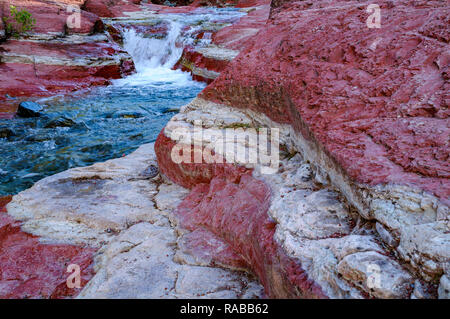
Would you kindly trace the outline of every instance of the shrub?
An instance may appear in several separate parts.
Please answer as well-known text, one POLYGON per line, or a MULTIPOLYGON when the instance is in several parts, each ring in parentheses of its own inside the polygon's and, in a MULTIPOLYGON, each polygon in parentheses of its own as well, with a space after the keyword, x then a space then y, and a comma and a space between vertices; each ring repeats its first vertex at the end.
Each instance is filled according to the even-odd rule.
POLYGON ((36 22, 31 13, 24 9, 19 10, 14 6, 10 5, 10 17, 4 17, 3 19, 5 23, 5 32, 7 37, 12 36, 16 38, 25 33, 33 29, 36 22))

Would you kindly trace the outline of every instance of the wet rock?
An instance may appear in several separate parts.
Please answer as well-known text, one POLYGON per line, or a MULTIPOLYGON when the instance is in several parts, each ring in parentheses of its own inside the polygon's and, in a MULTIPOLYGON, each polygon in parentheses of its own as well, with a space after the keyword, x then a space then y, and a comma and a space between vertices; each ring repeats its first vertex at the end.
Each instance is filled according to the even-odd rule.
POLYGON ((98 144, 96 145, 88 146, 81 148, 81 151, 84 152, 91 153, 95 153, 98 155, 105 155, 109 153, 112 149, 112 145, 108 143, 103 143, 105 144, 98 144))
POLYGON ((59 116, 61 117, 58 117, 49 121, 44 127, 47 128, 66 127, 71 127, 75 125, 77 123, 71 119, 64 116, 59 116))
POLYGON ((87 131, 91 129, 89 127, 85 122, 81 121, 80 122, 76 122, 71 128, 71 130, 82 131, 87 131))
MULTIPOLYGON (((261 287, 255 280, 240 272, 207 266, 181 264, 173 259, 178 248, 177 237, 180 232, 169 220, 172 211, 186 195, 189 191, 167 181, 158 182, 143 180, 139 176, 148 166, 157 167, 153 144, 146 144, 128 156, 115 159, 87 167, 73 169, 42 179, 31 188, 15 196, 8 207, 8 214, 22 221, 24 230, 40 237, 40 242, 57 242, 100 247, 96 254, 94 267, 96 274, 84 288, 78 297, 85 298, 259 298, 262 294, 261 287)), ((29 262, 28 268, 33 268, 33 262, 29 262)), ((19 274, 12 272, 11 277, 19 274)))
POLYGON ((31 135, 26 137, 25 140, 31 142, 41 142, 49 140, 53 139, 51 138, 53 137, 49 134, 45 132, 39 132, 35 134, 33 134, 31 135))
POLYGON ((113 118, 132 118, 132 119, 144 117, 145 115, 144 113, 137 111, 119 111, 114 113, 110 116, 113 118))
POLYGON ((156 177, 159 173, 159 169, 158 167, 154 165, 151 165, 145 169, 141 174, 142 177, 151 179, 152 178, 156 177))
POLYGON ((138 133, 138 134, 133 135, 128 138, 131 140, 141 139, 143 138, 143 134, 142 133, 138 133))
POLYGON ((8 138, 15 135, 15 132, 12 130, 8 128, 0 128, 0 138, 8 138))
POLYGON ((164 114, 171 113, 178 113, 180 110, 177 108, 166 108, 162 110, 163 115, 164 114))
POLYGON ((21 102, 19 105, 17 112, 17 116, 26 118, 33 117, 37 117, 41 116, 41 112, 43 111, 43 106, 37 103, 29 101, 25 101, 27 102, 21 102))

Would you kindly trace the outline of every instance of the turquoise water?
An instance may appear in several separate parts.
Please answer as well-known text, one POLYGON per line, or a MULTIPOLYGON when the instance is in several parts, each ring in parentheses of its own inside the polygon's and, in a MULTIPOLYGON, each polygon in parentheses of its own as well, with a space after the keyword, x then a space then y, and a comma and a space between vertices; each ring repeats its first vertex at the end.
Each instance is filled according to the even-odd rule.
POLYGON ((167 80, 144 86, 116 85, 96 90, 86 97, 53 104, 47 107, 43 118, 6 120, 0 120, 0 128, 8 126, 16 135, 0 140, 0 195, 13 194, 30 187, 37 181, 45 177, 73 167, 84 166, 128 154, 142 144, 154 141, 159 132, 174 114, 174 110, 191 101, 202 88, 203 84, 191 81, 178 86, 175 78, 173 83, 167 80), (71 127, 44 128, 49 119, 63 114, 77 123, 71 127))
POLYGON ((210 22, 214 20, 232 22, 238 19, 243 13, 228 9, 224 10, 215 9, 183 17, 174 14, 169 21, 170 29, 165 39, 144 38, 132 30, 124 32, 124 48, 130 53, 136 65, 137 73, 126 78, 115 81, 108 87, 94 89, 89 94, 42 101, 46 105, 44 117, 27 119, 0 120, 0 131, 4 128, 10 128, 15 134, 7 138, 0 138, 0 195, 15 194, 30 187, 38 180, 70 168, 90 165, 94 163, 128 154, 144 143, 155 141, 159 132, 180 107, 188 103, 204 88, 205 84, 193 81, 188 73, 171 69, 182 53, 180 42, 187 43, 192 42, 188 34, 182 34, 187 22, 202 27, 200 21, 210 22), (69 118, 76 123, 69 127, 45 128, 49 121, 60 116, 69 118))

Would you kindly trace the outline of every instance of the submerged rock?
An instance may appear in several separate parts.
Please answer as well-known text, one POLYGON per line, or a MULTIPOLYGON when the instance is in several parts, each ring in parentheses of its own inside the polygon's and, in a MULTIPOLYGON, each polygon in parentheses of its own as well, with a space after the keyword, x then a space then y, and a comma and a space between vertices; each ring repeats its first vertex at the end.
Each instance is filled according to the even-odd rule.
POLYGON ((66 127, 71 127, 75 125, 77 123, 71 119, 64 116, 59 116, 61 117, 58 117, 49 121, 44 127, 47 128, 66 127))
POLYGON ((20 103, 17 111, 17 116, 26 118, 33 117, 37 117, 41 116, 41 112, 43 111, 43 106, 37 103, 29 101, 25 101, 20 103))
POLYGON ((8 138, 15 135, 15 132, 12 130, 8 128, 0 128, 0 138, 8 138))
POLYGON ((45 132, 39 132, 35 134, 33 134, 31 135, 26 137, 25 140, 29 142, 41 142, 45 141, 50 140, 52 139, 51 135, 50 135, 45 132))
POLYGON ((100 155, 109 153, 112 149, 112 145, 110 144, 104 143, 106 144, 100 144, 89 146, 88 146, 81 148, 82 153, 83 152, 100 154, 100 155))
POLYGON ((118 111, 114 113, 109 117, 116 118, 140 118, 145 116, 142 112, 136 111, 118 111))
POLYGON ((148 179, 156 177, 159 173, 159 168, 155 165, 149 165, 141 174, 141 176, 148 179))

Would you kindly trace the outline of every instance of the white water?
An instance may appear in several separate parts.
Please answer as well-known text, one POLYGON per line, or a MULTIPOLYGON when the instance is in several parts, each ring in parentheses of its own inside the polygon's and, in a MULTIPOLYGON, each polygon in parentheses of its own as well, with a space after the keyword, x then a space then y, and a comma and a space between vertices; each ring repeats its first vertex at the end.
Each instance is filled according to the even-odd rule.
MULTIPOLYGON (((146 38, 131 28, 127 30, 123 33, 124 43, 124 49, 132 56, 137 72, 134 74, 125 78, 114 81, 114 85, 124 88, 130 87, 134 89, 138 89, 144 87, 159 87, 164 86, 168 88, 187 87, 193 87, 202 88, 206 85, 199 82, 193 81, 189 73, 178 70, 172 70, 172 68, 182 55, 183 47, 188 44, 192 44, 194 40, 192 36, 196 30, 201 29, 203 25, 213 21, 235 21, 245 13, 230 9, 209 8, 205 9, 200 8, 196 11, 189 14, 174 14, 160 15, 160 17, 168 22, 169 26, 167 35, 165 39, 146 38), (185 26, 190 26, 188 31, 183 31, 185 26)), ((211 33, 205 32, 203 40, 197 41, 197 45, 208 45, 211 41, 211 33)))
POLYGON ((182 24, 170 20, 168 34, 165 39, 146 38, 137 33, 134 29, 129 29, 124 32, 124 49, 132 56, 136 69, 137 73, 122 79, 117 80, 113 83, 118 86, 153 86, 184 87, 191 86, 200 87, 204 87, 204 84, 193 81, 189 73, 178 70, 172 70, 172 68, 182 55, 183 50, 183 46, 176 46, 180 44, 186 43, 190 40, 181 38, 181 34, 182 24))

